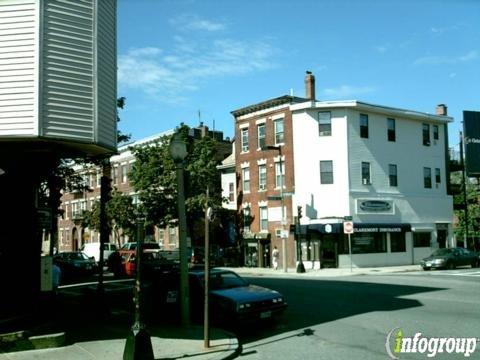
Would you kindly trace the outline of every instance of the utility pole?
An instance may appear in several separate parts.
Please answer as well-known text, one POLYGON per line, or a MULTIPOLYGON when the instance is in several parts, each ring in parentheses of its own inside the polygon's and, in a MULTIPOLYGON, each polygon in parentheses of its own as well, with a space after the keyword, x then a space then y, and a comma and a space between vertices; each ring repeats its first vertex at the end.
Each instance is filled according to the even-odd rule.
POLYGON ((464 221, 465 225, 464 234, 464 248, 467 248, 468 234, 468 225, 469 221, 468 214, 468 210, 467 193, 466 188, 467 184, 466 183, 465 166, 463 144, 463 133, 464 132, 460 131, 460 156, 462 176, 462 181, 464 209, 464 221))

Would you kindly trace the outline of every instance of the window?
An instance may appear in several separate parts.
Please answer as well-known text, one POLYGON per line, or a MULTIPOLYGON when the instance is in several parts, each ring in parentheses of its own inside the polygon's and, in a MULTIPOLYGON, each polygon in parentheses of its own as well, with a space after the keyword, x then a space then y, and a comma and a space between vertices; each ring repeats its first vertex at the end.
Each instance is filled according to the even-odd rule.
POLYGON ((427 167, 425 167, 423 168, 424 178, 424 188, 432 188, 432 180, 431 169, 427 167))
POLYGON ((242 152, 247 152, 249 151, 248 134, 248 128, 246 128, 241 130, 241 142, 242 152))
POLYGON ((229 183, 229 200, 230 202, 234 202, 234 183, 229 183))
POLYGON ((395 119, 391 118, 388 118, 387 121, 387 137, 388 141, 395 142, 396 138, 396 136, 395 119))
POLYGON ((128 178, 128 165, 124 164, 126 165, 122 165, 121 169, 122 173, 122 183, 126 183, 128 178))
POLYGON ((392 252, 406 252, 406 247, 405 234, 402 232, 399 232, 395 233, 390 233, 391 251, 392 252))
POLYGON ((250 172, 248 167, 242 169, 242 174, 243 188, 243 192, 245 193, 249 193, 250 191, 250 172))
POLYGON ((113 169, 113 184, 118 184, 119 171, 118 166, 115 166, 113 169))
POLYGON ((413 239, 414 247, 430 247, 431 232, 413 232, 413 239))
POLYGON ((282 162, 278 162, 276 163, 275 164, 275 186, 276 188, 280 188, 281 184, 285 189, 285 164, 282 162))
POLYGON ((94 188, 96 186, 97 180, 97 174, 95 173, 91 173, 90 176, 90 185, 89 183, 90 188, 94 188))
POLYGON ((268 208, 266 207, 261 207, 259 208, 260 214, 260 231, 268 231, 268 208))
POLYGON ((433 137, 434 140, 438 140, 439 138, 439 129, 438 125, 432 125, 433 137))
POLYGON ((259 191, 262 191, 266 190, 267 180, 267 172, 266 165, 259 165, 258 169, 259 173, 259 191))
POLYGON ((101 176, 102 176, 101 172, 97 172, 96 181, 96 186, 99 187, 101 186, 101 176))
POLYGON ((275 145, 284 143, 284 120, 283 118, 274 121, 275 142, 275 145))
POLYGON ((333 161, 320 161, 320 183, 323 184, 333 184, 333 161))
POLYGON ((331 134, 331 112, 319 112, 318 114, 319 134, 321 136, 330 136, 331 134))
POLYGON ((265 124, 261 124, 257 126, 258 142, 258 148, 261 149, 265 147, 266 146, 265 137, 266 136, 265 129, 265 124))
POLYGON ((367 138, 369 137, 368 130, 368 115, 364 114, 360 114, 360 134, 361 138, 367 138))
POLYGON ((397 171, 397 165, 393 164, 389 164, 389 183, 391 187, 395 187, 398 186, 397 171))
POLYGON ((422 129, 423 145, 426 146, 430 146, 430 128, 429 124, 424 124, 422 125, 422 129))
POLYGON ((170 227, 169 230, 169 245, 175 245, 176 243, 176 236, 177 238, 176 228, 174 227, 170 227))
POLYGON ((162 247, 164 243, 165 233, 164 229, 159 229, 159 243, 162 247))
POLYGON ((386 233, 357 233, 353 235, 352 242, 352 253, 356 254, 369 253, 380 253, 387 252, 386 241, 386 233))
POLYGON ((436 184, 440 184, 441 182, 441 173, 439 168, 436 168, 435 171, 435 180, 436 184))
POLYGON ((367 185, 371 184, 370 167, 370 163, 368 162, 362 162, 362 184, 367 185))

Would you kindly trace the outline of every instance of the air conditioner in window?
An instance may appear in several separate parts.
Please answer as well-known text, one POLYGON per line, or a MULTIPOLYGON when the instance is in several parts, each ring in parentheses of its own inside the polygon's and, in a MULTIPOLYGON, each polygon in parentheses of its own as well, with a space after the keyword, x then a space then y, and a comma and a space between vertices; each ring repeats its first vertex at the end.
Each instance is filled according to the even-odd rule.
POLYGON ((370 183, 368 179, 365 178, 363 179, 362 180, 363 185, 369 185, 370 183))

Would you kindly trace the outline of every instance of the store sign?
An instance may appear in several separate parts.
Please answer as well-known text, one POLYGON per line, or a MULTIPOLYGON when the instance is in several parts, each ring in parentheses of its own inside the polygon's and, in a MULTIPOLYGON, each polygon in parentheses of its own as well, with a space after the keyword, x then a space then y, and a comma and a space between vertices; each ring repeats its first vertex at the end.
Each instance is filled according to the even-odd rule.
POLYGON ((476 177, 480 176, 480 112, 472 111, 464 111, 463 114, 464 139, 465 147, 465 159, 467 176, 472 177, 476 177))
POLYGON ((366 199, 357 199, 357 214, 394 214, 394 205, 392 200, 388 200, 366 199))
POLYGON ((398 233, 407 231, 411 231, 411 227, 410 224, 378 224, 358 223, 354 223, 354 229, 355 233, 388 233, 386 232, 394 233, 398 233))

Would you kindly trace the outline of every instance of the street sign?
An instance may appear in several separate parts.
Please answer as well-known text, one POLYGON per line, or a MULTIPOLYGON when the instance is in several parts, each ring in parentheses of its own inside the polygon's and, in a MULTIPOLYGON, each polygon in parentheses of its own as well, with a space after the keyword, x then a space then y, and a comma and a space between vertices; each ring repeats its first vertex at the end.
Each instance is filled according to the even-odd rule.
POLYGON ((270 200, 282 200, 282 197, 280 196, 268 196, 267 199, 270 200))
POLYGON ((352 221, 345 221, 344 223, 343 221, 344 233, 345 234, 352 234, 354 232, 353 223, 352 221))

